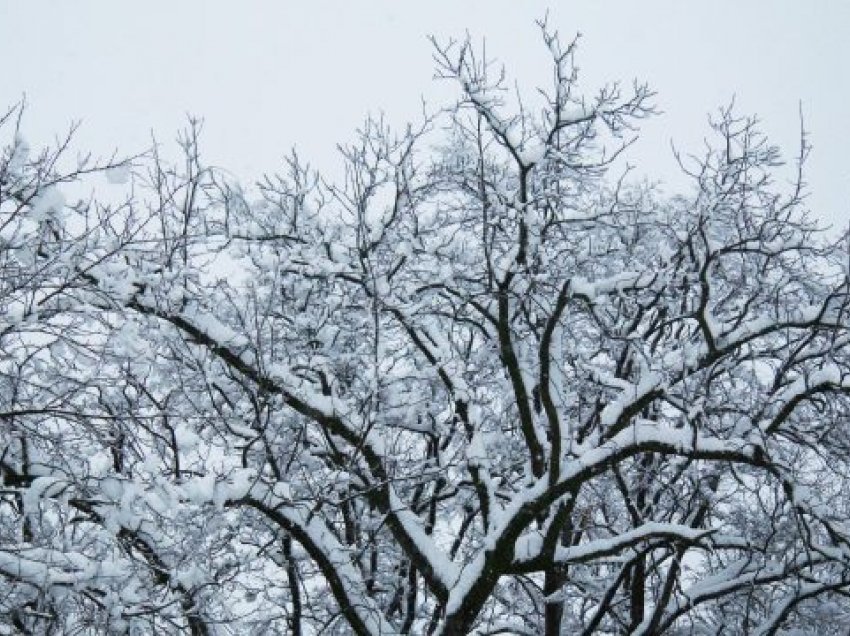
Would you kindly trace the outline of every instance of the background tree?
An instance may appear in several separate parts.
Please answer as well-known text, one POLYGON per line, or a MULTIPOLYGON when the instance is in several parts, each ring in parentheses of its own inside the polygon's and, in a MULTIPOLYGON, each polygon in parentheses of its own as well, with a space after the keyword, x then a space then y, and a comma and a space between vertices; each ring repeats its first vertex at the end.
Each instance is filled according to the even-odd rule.
POLYGON ((610 171, 653 106, 648 88, 607 86, 591 97, 579 92, 573 50, 542 25, 554 75, 534 106, 505 88, 504 74, 467 42, 435 44, 438 72, 461 88, 459 103, 398 133, 372 118, 341 153, 346 171, 339 184, 325 181, 293 153, 283 170, 246 192, 200 161, 195 121, 180 138, 184 162, 172 167, 155 152, 135 162, 133 188, 121 205, 62 204, 55 187, 84 176, 85 168, 59 174, 51 152, 29 160, 15 135, 0 168, 2 261, 3 433, 0 570, 7 584, 0 607, 17 630, 221 633, 672 634, 839 632, 849 619, 848 396, 850 382, 847 237, 833 243, 806 218, 801 168, 809 148, 803 135, 794 183, 776 183, 780 157, 751 120, 723 109, 711 124, 714 139, 703 156, 680 159, 694 188, 674 197, 610 171))

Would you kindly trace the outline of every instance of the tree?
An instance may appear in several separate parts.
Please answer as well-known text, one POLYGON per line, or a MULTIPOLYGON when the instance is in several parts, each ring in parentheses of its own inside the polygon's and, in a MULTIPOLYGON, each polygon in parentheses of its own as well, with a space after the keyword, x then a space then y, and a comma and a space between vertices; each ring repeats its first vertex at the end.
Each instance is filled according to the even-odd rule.
POLYGON ((839 633, 850 620, 850 313, 848 236, 833 242, 806 217, 802 167, 809 148, 803 135, 794 184, 777 183, 780 156, 749 119, 724 108, 710 125, 715 140, 701 158, 679 158, 694 187, 673 197, 611 170, 652 108, 649 88, 608 86, 589 98, 578 93, 574 51, 543 25, 554 75, 537 111, 504 89, 504 74, 466 42, 434 45, 439 73, 461 89, 459 103, 399 133, 370 118, 351 145, 340 147, 346 171, 340 184, 326 181, 293 153, 282 172, 245 191, 200 160, 197 121, 180 138, 184 161, 172 167, 156 150, 142 157, 61 168, 66 144, 29 159, 11 110, 2 125, 15 131, 0 164, 0 441, 0 610, 8 627, 21 633, 360 634, 746 634, 839 633), (132 187, 118 203, 64 203, 58 191, 101 171, 118 176, 132 168, 132 187))

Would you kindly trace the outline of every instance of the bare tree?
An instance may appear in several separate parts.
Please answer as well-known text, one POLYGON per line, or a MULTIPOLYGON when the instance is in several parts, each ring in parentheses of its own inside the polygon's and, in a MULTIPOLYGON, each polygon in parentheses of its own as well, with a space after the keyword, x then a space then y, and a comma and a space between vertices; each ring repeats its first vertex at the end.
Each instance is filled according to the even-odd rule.
POLYGON ((327 182, 293 153, 282 172, 245 191, 200 161, 197 121, 180 137, 185 162, 172 167, 156 153, 135 163, 132 194, 118 206, 48 204, 55 185, 82 177, 83 169, 59 177, 48 154, 28 161, 14 139, 0 169, 2 293, 2 498, 0 502, 0 608, 18 630, 234 633, 479 634, 838 634, 850 620, 850 428, 850 265, 846 236, 834 243, 806 217, 802 168, 809 147, 803 134, 793 184, 777 181, 780 158, 753 121, 724 108, 711 123, 713 139, 702 156, 679 158, 694 187, 674 197, 612 171, 653 107, 648 87, 608 85, 592 96, 579 93, 572 43, 542 27, 552 64, 552 83, 531 103, 507 88, 503 71, 465 42, 435 44, 437 72, 460 87, 459 103, 398 133, 373 118, 341 152, 346 170, 340 183, 327 182))

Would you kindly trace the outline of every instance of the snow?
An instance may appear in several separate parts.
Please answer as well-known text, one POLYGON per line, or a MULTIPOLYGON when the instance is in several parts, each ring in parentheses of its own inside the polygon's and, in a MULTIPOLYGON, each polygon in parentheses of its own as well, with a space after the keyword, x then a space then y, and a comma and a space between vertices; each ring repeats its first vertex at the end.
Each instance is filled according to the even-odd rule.
POLYGON ((431 567, 436 577, 446 588, 450 589, 457 584, 460 572, 456 564, 451 561, 445 553, 436 546, 433 537, 425 533, 421 519, 416 515, 400 500, 393 487, 389 486, 390 507, 393 513, 403 527, 406 535, 412 540, 420 554, 424 556, 431 567))
POLYGON ((199 308, 195 307, 184 310, 183 317, 221 346, 236 348, 240 348, 248 346, 251 342, 243 335, 238 333, 216 318, 212 313, 201 311, 199 308))
POLYGON ((487 457, 487 453, 484 441, 484 435, 481 431, 476 431, 466 450, 466 455, 467 459, 471 465, 486 465, 487 457))
POLYGON ((111 471, 113 464, 112 458, 107 453, 99 453, 88 458, 89 472, 92 477, 102 477, 106 475, 111 471))
POLYGON ((615 554, 627 547, 658 538, 662 538, 694 543, 712 534, 713 530, 702 528, 696 529, 686 525, 669 523, 650 522, 642 524, 638 527, 604 539, 595 539, 576 546, 565 547, 558 546, 555 557, 558 562, 565 563, 578 562, 615 554))
POLYGON ((508 144, 517 149, 521 148, 523 143, 523 136, 521 128, 517 126, 504 126, 504 136, 508 144))
POLYGON ((107 169, 105 172, 106 179, 109 184, 118 185, 123 185, 128 183, 132 174, 130 164, 122 164, 107 169))
POLYGON ((21 302, 15 302, 10 300, 2 310, 3 312, 2 318, 4 323, 7 325, 13 326, 22 323, 27 316, 27 308, 25 304, 21 302))
POLYGON ((569 123, 583 120, 593 113, 582 103, 572 103, 566 106, 565 106, 561 114, 562 120, 569 123))
POLYGON ((7 164, 6 168, 9 173, 15 177, 19 176, 30 156, 30 146, 20 135, 16 135, 13 142, 12 151, 7 164))
POLYGON ((659 389, 662 385, 664 379, 662 375, 658 373, 653 372, 648 374, 637 384, 630 384, 628 387, 621 391, 617 398, 608 403, 604 408, 600 417, 600 423, 606 429, 614 425, 625 411, 633 404, 643 399, 651 393, 659 389))
POLYGON ((174 429, 174 436, 179 449, 183 453, 194 450, 199 446, 201 439, 190 425, 184 421, 180 421, 174 429))
POLYGON ((449 598, 445 608, 446 615, 451 615, 459 609, 463 601, 469 593, 474 585, 483 573, 486 560, 486 552, 480 551, 471 562, 464 566, 456 583, 450 591, 449 598))
POLYGON ((61 212, 65 204, 65 199, 56 186, 48 186, 38 193, 31 203, 31 210, 30 214, 31 218, 38 220, 42 220, 56 215, 61 212))
MULTIPOLYGON (((515 495, 509 504, 499 514, 495 514, 491 520, 491 529, 483 540, 484 550, 479 551, 473 559, 462 567, 454 585, 450 591, 449 599, 446 605, 446 614, 450 614, 458 609, 466 596, 484 572, 488 553, 496 547, 509 524, 524 506, 543 494, 548 489, 548 480, 544 477, 515 495)), ((524 538, 523 543, 529 540, 524 538)))
POLYGON ((349 601, 348 607, 354 610, 372 634, 391 634, 397 631, 387 622, 381 610, 375 606, 374 600, 363 593, 358 582, 362 580, 360 572, 351 565, 351 557, 346 549, 320 521, 308 511, 302 512, 298 510, 284 510, 283 514, 295 525, 301 528, 315 548, 319 550, 332 565, 345 587, 344 591, 349 601))
POLYGON ((211 472, 202 476, 191 479, 183 486, 183 492, 189 501, 197 505, 202 505, 214 501, 216 493, 216 475, 211 472))
POLYGON ((517 539, 514 552, 514 558, 516 562, 528 561, 540 555, 543 548, 543 534, 539 531, 533 531, 524 535, 517 539))
POLYGON ((519 152, 520 160, 525 166, 528 166, 536 164, 542 161, 546 153, 547 149, 546 144, 539 142, 527 141, 519 152))
POLYGON ((788 405, 809 394, 814 387, 830 386, 836 388, 850 389, 850 375, 846 375, 836 364, 830 364, 811 372, 801 375, 779 392, 771 401, 770 407, 759 426, 762 433, 767 433, 773 424, 773 417, 788 405))
POLYGON ((40 506, 40 500, 46 498, 55 497, 67 489, 68 485, 67 481, 61 478, 50 475, 44 475, 36 478, 24 492, 22 498, 25 510, 29 513, 37 513, 40 506))
POLYGON ((586 297, 593 303, 599 296, 619 292, 627 288, 640 287, 649 284, 654 276, 654 272, 640 271, 628 271, 616 274, 606 278, 590 281, 581 277, 574 277, 570 279, 570 289, 573 294, 586 297))

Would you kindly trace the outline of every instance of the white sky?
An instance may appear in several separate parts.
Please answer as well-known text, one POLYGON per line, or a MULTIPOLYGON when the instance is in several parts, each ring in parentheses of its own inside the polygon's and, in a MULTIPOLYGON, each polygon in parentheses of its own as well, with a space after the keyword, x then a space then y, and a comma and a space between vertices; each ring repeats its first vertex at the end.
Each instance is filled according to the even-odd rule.
MULTIPOLYGON (((148 147, 152 130, 160 140, 171 140, 188 112, 205 118, 205 159, 247 180, 276 169, 291 145, 320 166, 333 164, 335 143, 348 140, 367 112, 384 111, 391 122, 401 123, 418 115, 422 95, 435 107, 449 97, 448 87, 433 83, 429 35, 486 37, 488 51, 504 62, 510 75, 528 88, 546 81, 549 69, 534 21, 546 12, 547 2, 494 0, 362 1, 187 1, 0 0, 1 106, 12 105, 26 92, 29 108, 24 133, 32 143, 47 142, 73 119, 84 120, 77 146, 105 155, 116 148, 128 154, 148 147)), ((648 81, 658 93, 657 103, 666 114, 645 125, 642 141, 630 158, 644 173, 677 183, 669 141, 686 150, 698 150, 706 128, 706 114, 735 97, 741 114, 759 114, 767 131, 790 158, 797 150, 800 102, 815 150, 808 170, 812 208, 821 219, 844 226, 850 218, 850 87, 850 1, 792 1, 550 1, 550 22, 566 36, 583 33, 579 61, 588 90, 612 79, 648 81)))

